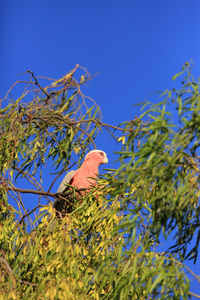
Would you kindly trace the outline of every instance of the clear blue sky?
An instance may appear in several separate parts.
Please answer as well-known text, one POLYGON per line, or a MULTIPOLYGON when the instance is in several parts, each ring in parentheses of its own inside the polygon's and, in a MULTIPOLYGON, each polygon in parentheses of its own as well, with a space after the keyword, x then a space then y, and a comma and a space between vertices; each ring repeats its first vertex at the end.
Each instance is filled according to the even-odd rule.
MULTIPOLYGON (((132 104, 141 102, 145 99, 156 101, 151 93, 169 88, 175 87, 179 82, 172 82, 172 76, 180 71, 184 63, 193 59, 195 64, 194 71, 196 78, 200 75, 200 0, 129 0, 102 1, 82 0, 76 1, 56 0, 20 0, 16 1, 2 0, 0 4, 0 26, 1 30, 0 41, 0 98, 4 97, 11 84, 20 79, 18 74, 24 72, 28 69, 34 72, 36 76, 46 76, 58 79, 68 71, 74 68, 77 63, 86 68, 92 74, 104 71, 94 79, 84 93, 95 99, 102 109, 103 121, 115 125, 132 118, 140 112, 132 104)), ((97 146, 108 153, 109 159, 108 167, 112 168, 115 158, 112 151, 117 149, 110 140, 101 135, 97 141, 97 146)), ((192 290, 198 292, 197 285, 192 290)))

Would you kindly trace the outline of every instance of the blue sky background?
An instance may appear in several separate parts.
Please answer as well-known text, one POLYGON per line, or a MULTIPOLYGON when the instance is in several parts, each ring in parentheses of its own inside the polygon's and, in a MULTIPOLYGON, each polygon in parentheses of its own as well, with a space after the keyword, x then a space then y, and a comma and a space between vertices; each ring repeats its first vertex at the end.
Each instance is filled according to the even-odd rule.
MULTIPOLYGON (((75 67, 76 63, 84 67, 92 74, 103 72, 93 79, 89 87, 85 89, 84 93, 96 100, 102 109, 103 122, 117 125, 126 120, 131 119, 140 114, 139 108, 131 105, 147 99, 154 102, 161 100, 151 93, 179 86, 179 81, 172 81, 173 75, 181 71, 182 65, 192 59, 195 65, 193 72, 197 80, 200 73, 200 0, 140 0, 90 1, 38 0, 32 1, 26 0, 10 1, 12 0, 0 1, 0 26, 1 30, 0 41, 0 97, 3 98, 10 87, 14 82, 21 79, 18 75, 29 69, 37 76, 45 76, 55 78, 59 78, 75 67)), ((97 140, 97 147, 108 153, 109 161, 108 168, 116 167, 112 163, 116 158, 112 151, 119 149, 109 138, 101 134, 97 140)), ((186 263, 200 275, 199 259, 194 267, 190 262, 186 263)), ((192 286, 192 291, 197 293, 200 288, 195 282, 192 286)))

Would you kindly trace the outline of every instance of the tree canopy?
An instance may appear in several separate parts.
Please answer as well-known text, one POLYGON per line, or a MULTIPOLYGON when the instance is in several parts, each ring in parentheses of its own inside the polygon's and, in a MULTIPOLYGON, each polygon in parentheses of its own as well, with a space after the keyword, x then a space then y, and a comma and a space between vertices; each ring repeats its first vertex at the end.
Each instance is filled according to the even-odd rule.
MULTIPOLYGON (((197 260, 200 237, 199 202, 199 189, 200 105, 199 83, 192 77, 190 64, 186 63, 181 73, 175 75, 173 79, 181 78, 181 89, 167 90, 160 95, 160 103, 154 104, 147 101, 141 104, 141 114, 132 120, 122 120, 121 124, 106 124, 102 122, 100 107, 96 102, 82 93, 82 88, 91 78, 88 72, 78 65, 61 79, 55 80, 44 77, 36 77, 32 71, 26 71, 27 79, 16 82, 1 102, 0 117, 1 123, 0 147, 1 195, 0 220, 0 299, 186 299, 193 294, 186 271, 192 272, 185 264, 186 259, 197 260), (111 137, 119 143, 119 151, 115 153, 119 168, 109 169, 98 180, 98 186, 91 189, 81 200, 76 198, 72 191, 73 211, 58 221, 52 203, 59 195, 50 191, 62 173, 80 165, 84 156, 88 151, 96 148, 95 140, 102 130, 107 131, 111 137), (54 179, 45 191, 43 183, 50 172, 54 172, 54 179), (21 91, 21 96, 17 99, 10 96, 16 85, 21 91), (170 240, 171 248, 166 248, 164 240, 170 240), (177 121, 173 119, 174 110, 177 114, 177 121)), ((198 276, 193 274, 195 279, 200 282, 198 276)))

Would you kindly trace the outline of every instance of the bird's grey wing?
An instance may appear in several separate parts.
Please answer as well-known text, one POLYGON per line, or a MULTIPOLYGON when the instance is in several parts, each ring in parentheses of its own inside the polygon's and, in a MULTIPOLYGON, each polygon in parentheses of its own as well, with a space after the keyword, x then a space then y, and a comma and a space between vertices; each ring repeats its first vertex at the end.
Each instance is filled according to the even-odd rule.
POLYGON ((60 185, 57 191, 57 193, 61 193, 65 190, 66 186, 66 184, 69 184, 70 180, 71 180, 75 173, 75 172, 76 171, 72 170, 68 173, 67 173, 60 185))
MULTIPOLYGON (((64 178, 59 187, 57 191, 57 193, 63 193, 66 188, 66 184, 69 184, 75 173, 74 169, 73 171, 72 169, 64 178)), ((55 208, 57 212, 59 212, 63 215, 67 214, 66 213, 66 211, 67 207, 66 209, 67 202, 63 200, 56 199, 56 201, 54 203, 54 208, 55 208)))

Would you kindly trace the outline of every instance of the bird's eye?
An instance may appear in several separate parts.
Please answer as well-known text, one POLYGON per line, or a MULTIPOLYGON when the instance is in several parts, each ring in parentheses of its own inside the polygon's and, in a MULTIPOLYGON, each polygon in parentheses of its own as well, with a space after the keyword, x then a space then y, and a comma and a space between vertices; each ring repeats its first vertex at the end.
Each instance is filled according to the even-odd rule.
POLYGON ((104 153, 102 152, 98 152, 99 155, 104 158, 104 153))

